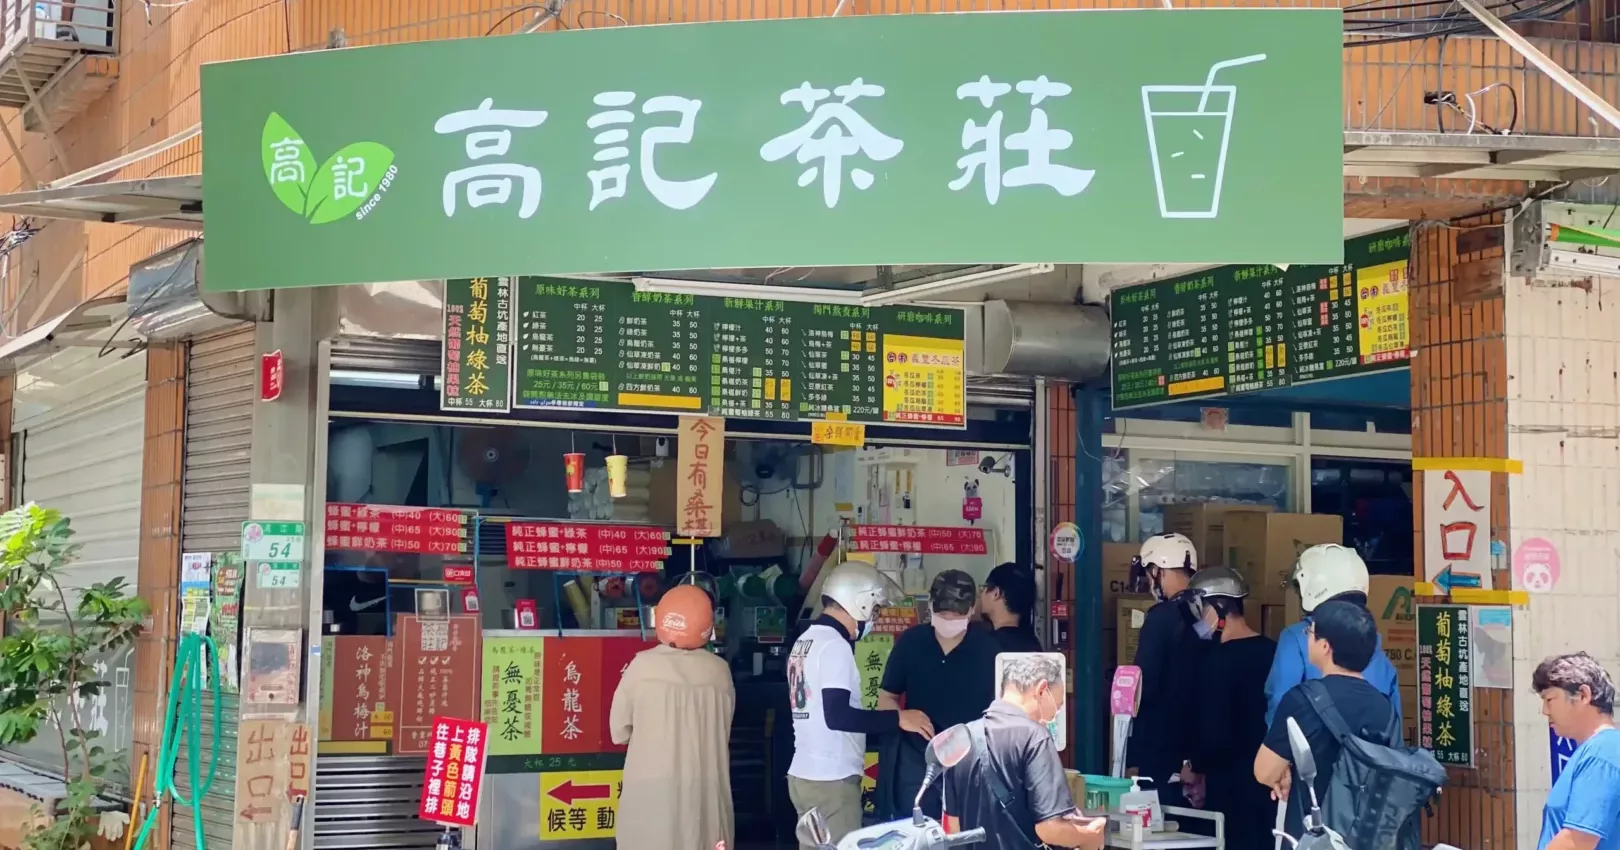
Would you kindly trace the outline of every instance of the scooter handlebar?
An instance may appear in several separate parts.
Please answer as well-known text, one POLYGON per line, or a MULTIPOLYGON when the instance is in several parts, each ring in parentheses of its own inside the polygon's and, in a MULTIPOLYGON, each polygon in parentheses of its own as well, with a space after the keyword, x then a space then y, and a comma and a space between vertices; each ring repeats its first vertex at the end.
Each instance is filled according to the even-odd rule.
POLYGON ((957 834, 948 835, 946 839, 946 847, 953 847, 977 843, 985 840, 986 832, 984 827, 980 827, 957 834))

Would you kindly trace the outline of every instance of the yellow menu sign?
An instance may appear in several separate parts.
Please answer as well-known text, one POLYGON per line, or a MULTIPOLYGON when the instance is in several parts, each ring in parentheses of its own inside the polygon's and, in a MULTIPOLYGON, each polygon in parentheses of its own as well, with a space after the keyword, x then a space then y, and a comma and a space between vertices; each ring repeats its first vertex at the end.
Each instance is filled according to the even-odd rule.
POLYGON ((540 754, 541 750, 541 699, 543 652, 543 637, 491 637, 484 640, 482 667, 481 719, 488 725, 487 753, 492 756, 540 754))
POLYGON ((811 440, 813 444, 853 447, 858 448, 865 444, 865 424, 844 421, 830 421, 816 420, 811 423, 811 440))
POLYGON ((617 770, 564 772, 540 774, 540 810, 539 838, 543 841, 552 841, 611 838, 615 835, 617 811, 622 787, 622 770, 617 770))
POLYGON ((886 334, 883 338, 883 417, 885 421, 920 424, 965 425, 965 371, 964 344, 961 340, 886 334))
POLYGON ((1359 354, 1362 365, 1405 359, 1409 356, 1408 260, 1356 269, 1356 284, 1359 310, 1358 323, 1359 354))
POLYGON ((855 648, 856 662, 862 684, 862 697, 863 707, 869 710, 875 709, 883 671, 889 656, 892 651, 895 638, 894 634, 870 634, 857 641, 855 648))

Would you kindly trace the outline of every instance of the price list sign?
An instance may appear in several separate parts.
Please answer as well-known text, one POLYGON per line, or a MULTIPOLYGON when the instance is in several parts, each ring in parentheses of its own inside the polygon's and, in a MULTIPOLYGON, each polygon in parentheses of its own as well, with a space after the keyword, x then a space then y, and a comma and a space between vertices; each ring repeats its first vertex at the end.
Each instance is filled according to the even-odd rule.
POLYGON ((1127 408, 1270 389, 1404 367, 1409 357, 1407 282, 1410 247, 1408 231, 1401 229, 1361 237, 1345 242, 1345 263, 1335 266, 1228 266, 1117 290, 1112 294, 1112 383, 1114 408, 1127 408))
POLYGON ((441 398, 442 410, 510 411, 512 312, 513 277, 485 278, 447 281, 445 288, 442 329, 444 341, 441 398))
MULTIPOLYGON (((963 317, 960 310, 800 303, 766 298, 712 297, 637 291, 632 284, 526 277, 514 279, 511 398, 514 406, 643 411, 782 421, 804 419, 965 427, 965 374, 963 317)), ((449 352, 451 328, 461 307, 446 299, 446 339, 449 352)), ((457 364, 469 357, 463 340, 456 343, 457 364)), ((453 281, 447 291, 458 292, 469 282, 453 281)))
POLYGON ((516 569, 623 574, 658 571, 671 552, 668 542, 668 533, 661 528, 644 526, 525 522, 512 522, 507 524, 506 535, 509 569, 516 569))
POLYGON ((988 553, 984 531, 980 528, 883 525, 858 525, 853 527, 853 549, 863 552, 905 552, 909 553, 982 555, 988 553))
POLYGON ((1474 718, 1472 710, 1473 685, 1471 617, 1467 605, 1419 605, 1416 613, 1418 648, 1419 730, 1420 746, 1432 751, 1441 764, 1466 767, 1474 766, 1474 718))
POLYGON ((329 550, 353 550, 429 554, 463 554, 469 551, 466 515, 457 510, 346 503, 327 503, 324 527, 325 548, 329 550))

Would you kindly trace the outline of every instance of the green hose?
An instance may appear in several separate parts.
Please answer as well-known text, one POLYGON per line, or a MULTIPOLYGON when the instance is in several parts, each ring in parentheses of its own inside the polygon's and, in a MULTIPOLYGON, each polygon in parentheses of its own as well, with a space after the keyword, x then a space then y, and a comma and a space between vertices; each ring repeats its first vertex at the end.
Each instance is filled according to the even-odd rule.
POLYGON ((161 809, 165 794, 171 796, 176 804, 191 807, 194 823, 194 833, 197 850, 204 850, 204 828, 200 802, 210 791, 214 782, 220 751, 221 708, 219 692, 219 668, 215 643, 205 635, 186 633, 180 641, 175 667, 176 683, 170 690, 164 725, 164 733, 154 775, 154 801, 133 845, 133 850, 142 850, 161 809), (213 696, 211 747, 206 778, 202 779, 199 762, 199 734, 203 680, 209 683, 213 696), (185 733, 189 786, 194 796, 189 799, 181 795, 174 783, 182 729, 185 733))

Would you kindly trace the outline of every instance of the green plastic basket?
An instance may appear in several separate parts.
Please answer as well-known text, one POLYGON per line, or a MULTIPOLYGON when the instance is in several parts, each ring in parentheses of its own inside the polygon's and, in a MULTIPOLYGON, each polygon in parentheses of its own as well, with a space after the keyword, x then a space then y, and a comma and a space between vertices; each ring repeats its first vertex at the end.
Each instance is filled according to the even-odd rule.
POLYGON ((1082 805, 1084 809, 1093 811, 1119 812, 1121 796, 1130 790, 1132 784, 1130 779, 1082 774, 1085 781, 1086 799, 1082 805))

